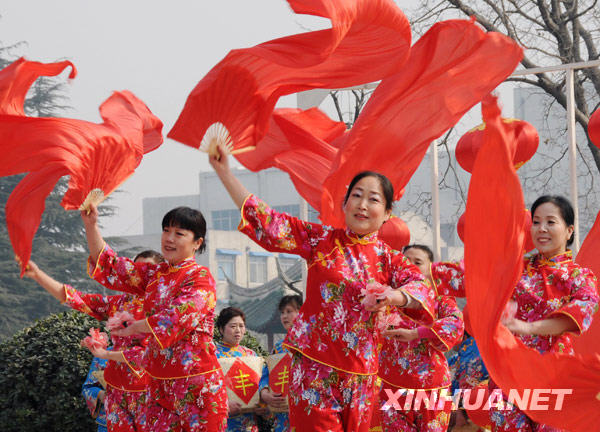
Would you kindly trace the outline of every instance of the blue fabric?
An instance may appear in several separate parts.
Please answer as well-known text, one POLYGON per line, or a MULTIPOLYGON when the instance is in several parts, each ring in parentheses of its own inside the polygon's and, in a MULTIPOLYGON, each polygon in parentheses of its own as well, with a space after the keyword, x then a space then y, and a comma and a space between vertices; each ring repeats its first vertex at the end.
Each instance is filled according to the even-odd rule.
POLYGON ((106 415, 104 407, 104 404, 99 404, 98 399, 98 393, 104 390, 97 379, 93 376, 93 372, 98 371, 102 371, 106 366, 107 360, 94 357, 91 364, 85 381, 82 386, 82 394, 90 411, 90 413, 93 417, 97 412, 96 422, 98 425, 98 432, 106 432, 106 415))

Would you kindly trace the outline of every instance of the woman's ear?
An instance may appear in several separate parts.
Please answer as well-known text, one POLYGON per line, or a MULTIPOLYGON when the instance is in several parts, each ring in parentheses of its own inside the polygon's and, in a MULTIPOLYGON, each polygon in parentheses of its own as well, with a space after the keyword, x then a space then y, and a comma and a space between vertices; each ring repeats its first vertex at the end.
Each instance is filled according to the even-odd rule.
POLYGON ((390 209, 385 211, 385 217, 384 222, 388 221, 391 218, 392 214, 392 210, 390 209))

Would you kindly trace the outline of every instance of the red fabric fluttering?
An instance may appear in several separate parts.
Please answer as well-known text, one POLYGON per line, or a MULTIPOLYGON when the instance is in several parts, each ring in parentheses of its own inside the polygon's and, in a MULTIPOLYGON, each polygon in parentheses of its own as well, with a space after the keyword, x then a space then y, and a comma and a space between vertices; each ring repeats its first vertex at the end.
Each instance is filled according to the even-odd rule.
POLYGON ((106 349, 108 345, 108 335, 96 328, 90 328, 89 331, 89 336, 87 336, 81 341, 81 345, 90 349, 99 349, 101 348, 106 349))
MULTIPOLYGON (((576 257, 576 261, 579 265, 591 269, 598 279, 600 276, 600 213, 599 213, 592 228, 586 237, 576 257)), ((574 346, 577 353, 584 355, 596 355, 600 354, 600 315, 597 311, 593 318, 592 323, 588 330, 580 336, 574 339, 574 346)))
POLYGON ((410 50, 411 32, 407 18, 392 0, 287 0, 294 12, 328 18, 331 22, 331 29, 308 32, 272 40, 250 48, 233 50, 206 75, 191 92, 177 121, 167 136, 190 146, 199 148, 206 132, 212 124, 221 123, 227 128, 233 141, 232 153, 236 154, 254 148, 266 133, 273 109, 280 96, 316 88, 341 88, 376 81, 395 72, 405 61, 410 50))
MULTIPOLYGON (((532 238, 530 234, 531 231, 532 221, 531 215, 529 210, 525 208, 524 213, 524 230, 526 234, 525 239, 524 251, 527 252, 532 251, 535 247, 532 238)), ((464 242, 465 218, 464 212, 460 217, 457 223, 457 227, 456 227, 459 238, 464 242)))
POLYGON ((341 208, 346 185, 359 170, 369 169, 384 173, 392 180, 398 198, 424 156, 430 141, 455 124, 462 115, 507 76, 514 69, 523 52, 510 39, 495 33, 486 34, 471 21, 458 20, 438 23, 412 47, 410 60, 399 73, 384 79, 369 101, 352 130, 344 133, 342 123, 333 121, 315 108, 304 112, 300 110, 276 110, 271 117, 269 131, 253 151, 235 156, 243 165, 252 170, 258 170, 273 166, 288 173, 298 191, 314 209, 320 212, 322 223, 340 226, 344 223, 341 208))
POLYGON ((397 195, 405 187, 420 164, 431 142, 451 127, 472 107, 507 77, 514 69, 522 57, 522 50, 514 41, 498 33, 485 33, 473 21, 461 20, 451 20, 435 24, 412 48, 409 59, 399 72, 383 80, 370 98, 354 126, 344 137, 330 174, 325 182, 321 213, 321 221, 334 226, 343 226, 344 219, 341 207, 346 187, 356 173, 365 170, 375 170, 385 175, 391 180, 397 195))
POLYGON ((600 109, 598 109, 590 116, 588 124, 588 134, 591 140, 596 146, 600 148, 600 109))
MULTIPOLYGON (((70 175, 68 187, 61 204, 67 210, 79 209, 90 192, 98 189, 100 196, 107 196, 132 174, 141 161, 144 154, 157 148, 162 142, 162 123, 138 98, 128 91, 115 92, 99 108, 104 122, 99 124, 78 120, 52 117, 40 118, 26 116, 23 109, 23 102, 31 84, 39 77, 56 75, 72 64, 68 62, 46 64, 28 61, 21 58, 0 71, 0 176, 28 173, 12 192, 6 204, 7 228, 15 253, 21 260, 23 273, 30 257, 33 238, 38 227, 45 207, 45 199, 62 176, 70 175)), ((74 68, 70 77, 75 76, 74 68)))
MULTIPOLYGON (((539 143, 539 136, 537 131, 534 126, 527 122, 522 120, 511 118, 502 118, 502 121, 506 128, 508 134, 511 135, 510 139, 517 141, 517 148, 513 160, 516 169, 519 169, 526 162, 531 159, 537 150, 539 143)), ((464 134, 459 140, 456 147, 455 153, 457 161, 462 168, 467 172, 471 172, 474 164, 477 153, 481 146, 484 132, 486 125, 483 123, 464 134)))
POLYGON ((522 395, 525 389, 573 389, 573 393, 565 397, 561 410, 526 410, 527 415, 537 422, 572 431, 587 431, 595 429, 600 419, 600 400, 597 396, 600 379, 600 356, 583 357, 552 353, 541 354, 535 350, 527 347, 499 322, 506 305, 522 272, 522 252, 525 239, 522 212, 524 205, 522 190, 512 160, 516 145, 500 120, 500 111, 494 99, 489 97, 482 104, 483 118, 487 125, 482 144, 473 169, 467 202, 466 221, 470 228, 465 233, 465 282, 472 333, 476 339, 483 360, 492 378, 502 390, 514 389, 522 395))
POLYGON ((328 116, 317 108, 313 108, 306 110, 287 108, 275 109, 270 119, 268 132, 260 142, 260 146, 253 151, 236 155, 237 160, 247 168, 255 172, 273 167, 280 169, 288 173, 297 191, 315 210, 320 211, 322 188, 323 183, 330 170, 338 149, 332 145, 332 141, 343 134, 347 128, 344 123, 331 120, 328 116))

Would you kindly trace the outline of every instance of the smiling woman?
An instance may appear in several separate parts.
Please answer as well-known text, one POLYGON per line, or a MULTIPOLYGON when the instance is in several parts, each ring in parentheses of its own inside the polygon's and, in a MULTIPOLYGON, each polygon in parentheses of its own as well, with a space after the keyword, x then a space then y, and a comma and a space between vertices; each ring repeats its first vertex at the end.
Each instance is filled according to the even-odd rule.
POLYGON ((115 336, 149 335, 148 347, 144 352, 128 350, 107 352, 106 358, 117 361, 125 361, 131 367, 145 370, 151 378, 146 390, 145 404, 146 420, 152 424, 154 430, 165 430, 174 425, 190 431, 225 431, 227 415, 227 400, 223 375, 215 354, 216 349, 212 340, 216 299, 215 283, 208 269, 194 262, 194 254, 203 249, 207 223, 200 211, 185 207, 177 207, 163 217, 161 246, 166 262, 158 264, 136 263, 117 255, 103 240, 97 224, 98 214, 96 207, 92 205, 89 214, 83 210, 81 215, 86 231, 90 253, 90 275, 97 281, 108 288, 135 294, 143 298, 143 314, 146 318, 131 322, 127 327, 111 332, 115 336))
MULTIPOLYGON (((546 195, 537 199, 532 206, 531 211, 533 222, 531 228, 532 241, 538 252, 525 258, 523 273, 513 292, 512 299, 516 304, 517 310, 514 315, 504 319, 503 324, 520 340, 527 346, 541 353, 556 352, 573 355, 573 335, 579 335, 588 329, 592 320, 592 315, 598 310, 598 297, 596 276, 590 270, 575 263, 572 258, 572 252, 567 248, 573 240, 574 211, 568 200, 561 196, 546 195)), ((511 406, 509 410, 502 410, 492 407, 491 418, 495 430, 517 430, 517 425, 531 427, 540 426, 519 409, 511 406)), ((490 381, 490 390, 497 389, 496 384, 490 381)))
POLYGON ((368 431, 370 426, 378 361, 379 332, 377 328, 377 312, 388 306, 409 307, 433 316, 434 294, 421 273, 399 252, 393 250, 379 238, 377 232, 391 213, 393 189, 388 179, 380 174, 368 171, 358 174, 351 182, 344 201, 346 227, 335 228, 301 220, 271 208, 248 191, 231 172, 226 154, 220 149, 220 158, 211 156, 210 161, 233 200, 243 213, 239 229, 268 251, 300 255, 308 264, 306 298, 282 345, 293 353, 289 393, 290 427, 299 430, 337 430, 368 431), (392 287, 386 297, 373 307, 365 307, 362 302, 366 288, 373 283, 392 287), (345 395, 338 398, 331 395, 345 395))

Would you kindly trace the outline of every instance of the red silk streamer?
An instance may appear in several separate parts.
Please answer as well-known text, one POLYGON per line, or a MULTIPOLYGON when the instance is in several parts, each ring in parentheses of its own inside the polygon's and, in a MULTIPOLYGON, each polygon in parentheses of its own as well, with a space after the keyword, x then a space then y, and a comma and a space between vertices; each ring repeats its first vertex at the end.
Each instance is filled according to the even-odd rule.
POLYGON ((397 74, 382 80, 342 144, 331 173, 325 182, 321 221, 334 226, 342 226, 344 221, 341 206, 346 187, 355 174, 364 170, 375 170, 387 176, 391 181, 397 193, 405 187, 422 160, 432 140, 438 137, 457 122, 466 112, 507 77, 514 69, 522 57, 522 49, 510 39, 498 33, 485 33, 473 21, 461 20, 451 20, 436 24, 412 47, 410 57, 405 66, 397 74))
POLYGON ((504 390, 514 389, 522 395, 525 389, 573 389, 573 394, 565 396, 561 410, 526 410, 527 415, 537 422, 572 431, 587 431, 595 429, 600 419, 600 401, 597 397, 599 391, 600 373, 600 356, 583 357, 552 353, 542 354, 525 346, 513 336, 511 332, 499 323, 501 315, 522 272, 522 253, 524 240, 523 213, 524 204, 522 190, 512 162, 516 143, 510 141, 500 119, 500 111, 493 99, 487 99, 482 105, 483 116, 487 126, 484 141, 475 163, 467 201, 466 222, 470 228, 465 233, 465 280, 471 326, 484 362, 494 381, 504 390))
POLYGON ((250 48, 233 50, 200 81, 189 96, 182 112, 168 136, 187 145, 198 148, 209 126, 217 122, 226 126, 233 140, 233 154, 253 149, 266 133, 272 111, 277 101, 281 96, 315 88, 335 88, 348 87, 378 80, 395 72, 406 60, 410 49, 411 33, 408 20, 392 0, 288 0, 290 7, 297 13, 323 17, 331 20, 331 29, 309 32, 276 39, 250 48))
MULTIPOLYGON (((600 212, 593 226, 586 237, 576 257, 576 262, 582 266, 592 270, 596 277, 600 277, 600 255, 598 252, 600 249, 600 212)), ((589 329, 580 336, 574 339, 574 346, 577 353, 584 355, 596 355, 600 353, 600 314, 597 312, 593 317, 592 323, 589 329)))
POLYGON ((322 185, 330 169, 338 149, 331 144, 332 140, 345 132, 346 128, 344 123, 331 120, 328 116, 317 108, 312 108, 308 110, 286 108, 274 110, 271 118, 268 132, 254 151, 236 155, 237 160, 241 162, 245 167, 255 172, 272 167, 278 168, 288 173, 298 193, 316 210, 320 210, 322 190, 322 185))
MULTIPOLYGON (((269 132, 254 151, 236 155, 239 161, 248 168, 254 171, 274 166, 288 173, 300 194, 319 212, 322 202, 328 203, 330 214, 333 203, 330 192, 325 196, 330 199, 320 202, 324 180, 329 175, 331 180, 347 174, 347 179, 340 180, 339 196, 334 199, 340 209, 346 184, 359 168, 393 171, 394 176, 386 172, 394 182, 397 198, 422 159, 431 138, 430 123, 434 125, 436 137, 454 124, 466 110, 476 103, 513 69, 522 53, 513 42, 497 34, 484 34, 473 22, 464 20, 439 23, 424 36, 412 49, 411 60, 402 72, 389 78, 384 79, 360 116, 355 129, 342 135, 342 126, 326 117, 315 108, 306 112, 298 110, 275 110, 271 119, 269 132), (337 158, 336 163, 352 161, 366 166, 345 165, 343 174, 339 174, 339 166, 335 167, 332 158, 337 158), (489 55, 513 65, 489 63, 489 55), (487 73, 475 73, 470 69, 485 69, 487 73), (432 48, 437 50, 429 62, 432 48), (338 150, 343 145, 343 156, 338 150), (397 184, 399 176, 403 184, 397 184)), ((343 225, 341 215, 335 220, 321 214, 323 223, 343 225)))
MULTIPOLYGON (((45 199, 62 176, 70 175, 68 187, 61 204, 67 210, 78 209, 92 190, 100 189, 106 197, 132 174, 141 161, 143 154, 156 148, 162 143, 162 123, 141 101, 128 91, 116 92, 99 107, 104 121, 101 125, 80 120, 60 118, 38 118, 26 116, 23 110, 23 102, 31 84, 40 76, 57 75, 68 66, 72 66, 70 62, 46 64, 19 59, 0 72, 0 173, 1 177, 27 172, 27 176, 18 184, 7 201, 6 210, 7 227, 14 251, 21 260, 23 273, 31 254, 32 241, 41 219, 45 206, 45 199)), ((71 77, 75 76, 74 68, 71 77)))

